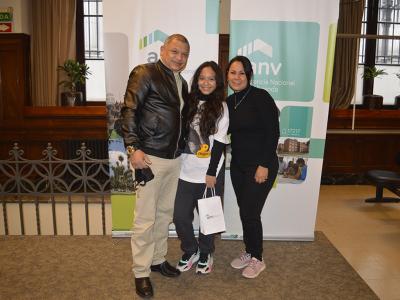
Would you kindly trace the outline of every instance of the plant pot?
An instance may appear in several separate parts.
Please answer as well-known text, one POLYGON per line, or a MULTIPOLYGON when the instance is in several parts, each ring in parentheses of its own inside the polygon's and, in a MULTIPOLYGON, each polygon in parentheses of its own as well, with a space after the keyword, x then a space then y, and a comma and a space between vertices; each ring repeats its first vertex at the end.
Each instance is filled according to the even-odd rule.
POLYGON ((379 95, 364 95, 363 98, 363 103, 364 107, 370 110, 377 110, 382 109, 383 105, 383 97, 379 95))
POLYGON ((61 105, 64 106, 70 106, 81 105, 83 99, 83 95, 82 92, 64 92, 62 93, 61 94, 61 105))

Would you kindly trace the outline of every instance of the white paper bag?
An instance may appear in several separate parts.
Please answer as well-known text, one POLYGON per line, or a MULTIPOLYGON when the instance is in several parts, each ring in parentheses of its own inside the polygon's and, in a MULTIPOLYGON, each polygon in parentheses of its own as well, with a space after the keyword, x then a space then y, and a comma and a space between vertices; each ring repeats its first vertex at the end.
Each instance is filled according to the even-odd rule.
POLYGON ((200 224, 200 229, 201 233, 205 235, 222 232, 226 230, 225 223, 222 206, 221 199, 219 196, 215 196, 215 191, 216 190, 212 189, 212 197, 206 197, 207 187, 202 199, 198 199, 198 208, 200 224))

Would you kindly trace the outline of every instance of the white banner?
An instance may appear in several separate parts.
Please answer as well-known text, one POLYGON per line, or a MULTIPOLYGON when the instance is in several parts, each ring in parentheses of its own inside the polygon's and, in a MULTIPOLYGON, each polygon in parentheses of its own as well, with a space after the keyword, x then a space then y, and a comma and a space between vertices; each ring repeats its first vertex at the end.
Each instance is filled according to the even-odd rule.
MULTIPOLYGON (((247 56, 252 63, 254 71, 254 85, 267 90, 271 94, 280 110, 280 127, 281 135, 277 151, 281 161, 280 172, 276 183, 269 196, 262 213, 264 239, 302 240, 313 240, 326 131, 335 43, 339 4, 339 0, 254 0, 250 2, 245 0, 231 0, 230 50, 230 58, 239 55, 247 56), (293 175, 302 163, 306 163, 303 167, 303 178, 295 179, 293 175)), ((226 176, 224 207, 227 224, 227 230, 223 238, 242 238, 242 229, 236 200, 231 183, 228 170, 226 176)))
POLYGON ((106 77, 107 105, 109 116, 109 122, 108 126, 110 135, 109 149, 112 185, 112 204, 113 234, 117 231, 122 232, 130 230, 132 223, 133 206, 131 194, 132 180, 131 174, 127 167, 127 161, 122 140, 115 131, 115 121, 119 118, 119 113, 123 100, 129 73, 136 65, 151 62, 155 62, 159 59, 160 47, 167 36, 178 32, 188 38, 191 47, 187 67, 182 73, 190 87, 190 80, 196 68, 205 61, 213 60, 218 62, 219 20, 219 0, 167 0, 117 0, 103 0, 105 65, 106 77))

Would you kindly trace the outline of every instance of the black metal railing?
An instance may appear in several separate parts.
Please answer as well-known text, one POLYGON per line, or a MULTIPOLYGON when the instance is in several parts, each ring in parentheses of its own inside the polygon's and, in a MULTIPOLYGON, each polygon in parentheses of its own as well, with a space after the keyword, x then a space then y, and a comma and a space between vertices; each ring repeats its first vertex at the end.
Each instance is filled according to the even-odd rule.
POLYGON ((57 225, 56 204, 66 203, 68 208, 69 235, 74 235, 72 208, 74 204, 84 204, 85 210, 86 235, 90 235, 89 224, 89 204, 101 204, 102 233, 106 235, 106 221, 105 206, 110 200, 110 176, 108 159, 97 159, 91 157, 91 150, 86 147, 84 142, 76 152, 76 157, 72 159, 61 159, 57 157, 57 150, 49 143, 42 153, 43 157, 38 160, 28 160, 23 157, 24 152, 16 142, 9 152, 10 157, 6 160, 0 160, 0 200, 4 222, 5 235, 9 235, 9 223, 7 211, 7 206, 17 204, 19 208, 19 219, 22 236, 26 230, 24 222, 24 205, 33 203, 35 207, 37 234, 41 236, 40 204, 51 204, 52 214, 53 234, 57 236, 57 225))

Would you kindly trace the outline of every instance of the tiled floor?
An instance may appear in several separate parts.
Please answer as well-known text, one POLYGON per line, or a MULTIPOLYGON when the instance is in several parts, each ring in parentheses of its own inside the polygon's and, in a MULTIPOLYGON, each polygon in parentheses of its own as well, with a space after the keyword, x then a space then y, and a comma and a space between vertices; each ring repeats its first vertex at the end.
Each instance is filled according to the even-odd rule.
MULTIPOLYGON (((375 189, 371 186, 345 185, 347 186, 323 185, 320 190, 316 229, 324 232, 329 239, 380 298, 384 300, 400 300, 400 203, 380 204, 365 203, 364 199, 374 197, 375 189)), ((385 192, 385 196, 394 196, 389 192, 385 192)))

